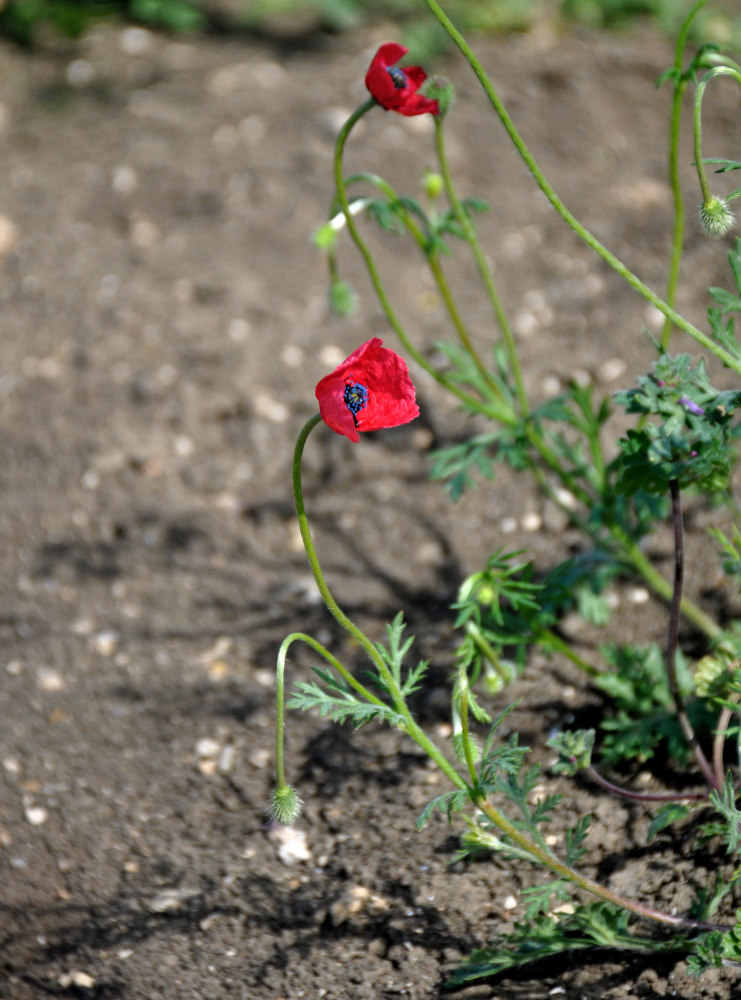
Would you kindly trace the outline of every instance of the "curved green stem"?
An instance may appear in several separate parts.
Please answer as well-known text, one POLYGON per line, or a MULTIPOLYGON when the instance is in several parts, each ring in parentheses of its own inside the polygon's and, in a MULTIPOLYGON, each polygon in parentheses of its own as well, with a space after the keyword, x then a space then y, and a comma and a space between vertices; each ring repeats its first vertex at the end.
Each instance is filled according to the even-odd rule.
POLYGON ((570 228, 633 288, 655 307, 679 329, 686 333, 733 371, 741 376, 741 362, 677 312, 632 272, 610 251, 593 236, 568 209, 544 176, 531 152, 521 137, 489 78, 469 45, 444 12, 436 0, 422 0, 469 63, 521 158, 547 199, 570 228))
POLYGON ((285 638, 279 649, 276 668, 276 765, 277 785, 279 789, 287 786, 285 773, 284 754, 285 683, 285 664, 288 650, 294 642, 300 641, 310 646, 313 650, 321 655, 360 696, 372 704, 383 705, 384 703, 353 677, 340 661, 318 641, 309 635, 297 632, 289 635, 285 638))
POLYGON ((708 182, 702 155, 702 104, 706 88, 712 79, 721 76, 730 76, 735 79, 737 83, 741 84, 741 73, 731 66, 717 66, 710 70, 698 84, 694 100, 694 114, 693 118, 694 130, 694 150, 695 166, 701 190, 703 203, 707 203, 713 196, 708 182))
POLYGON ((476 805, 492 823, 516 845, 528 854, 538 863, 587 892, 605 901, 631 912, 640 917, 672 926, 704 931, 709 930, 730 930, 729 926, 698 921, 669 914, 626 898, 576 871, 556 858, 546 849, 537 844, 524 834, 502 813, 486 799, 478 799, 476 805))
MULTIPOLYGON (((679 144, 683 96, 689 81, 682 71, 684 51, 691 23, 698 12, 705 4, 707 0, 698 0, 689 11, 682 24, 677 38, 673 68, 674 72, 674 85, 670 125, 669 148, 669 174, 674 210, 674 225, 669 273, 667 281, 666 301, 673 308, 675 304, 683 246, 685 218, 684 203, 679 176, 679 144)), ((661 344, 664 350, 668 350, 672 329, 672 321, 665 316, 661 338, 661 344)))
POLYGON ((469 684, 465 666, 461 663, 459 667, 458 690, 459 700, 458 713, 461 729, 461 734, 464 756, 472 787, 475 787, 478 781, 469 728, 469 684))
MULTIPOLYGON (((374 664, 385 688, 389 693, 395 709, 404 720, 403 729, 434 761, 456 786, 462 789, 467 787, 465 781, 436 745, 429 738, 413 719, 402 694, 389 668, 372 642, 362 631, 341 609, 334 598, 325 580, 312 539, 303 498, 301 467, 303 453, 308 436, 321 419, 320 414, 316 414, 306 422, 299 434, 294 451, 292 470, 293 491, 299 527, 305 551, 316 583, 323 601, 331 614, 344 630, 350 634, 366 653, 374 664)), ((358 690, 357 684, 352 685, 358 690)))
POLYGON ((466 405, 480 410, 480 402, 468 394, 442 373, 436 371, 416 348, 405 331, 392 306, 371 253, 363 239, 351 213, 343 172, 343 157, 345 144, 355 124, 370 110, 377 105, 375 99, 370 98, 352 113, 340 130, 336 141, 334 157, 334 177, 337 196, 345 216, 349 233, 361 253, 373 287, 387 320, 408 353, 418 365, 466 405))
MULTIPOLYGON (((473 783, 469 784, 413 719, 391 672, 370 640, 342 611, 329 590, 319 564, 309 528, 304 504, 301 477, 301 461, 308 436, 322 418, 317 413, 307 421, 298 436, 293 459, 293 490, 301 535, 313 574, 321 595, 329 611, 338 622, 361 646, 372 660, 403 721, 400 726, 436 764, 457 788, 467 792, 472 801, 509 840, 537 862, 585 891, 643 917, 678 927, 690 927, 700 930, 725 928, 669 915, 624 898, 566 865, 553 856, 547 846, 528 836, 485 798, 476 792, 477 784, 475 766, 466 731, 467 764, 473 783)), ((326 649, 310 637, 295 633, 284 640, 279 658, 278 728, 276 742, 278 781, 279 790, 287 790, 283 753, 284 681, 285 656, 290 643, 299 638, 306 641, 340 671, 341 675, 362 697, 379 704, 379 700, 356 681, 326 649)), ((468 716, 467 705, 464 701, 461 716, 462 726, 466 725, 468 716)))
POLYGON ((521 415, 525 416, 529 413, 530 407, 514 338, 506 312, 481 246, 475 226, 463 208, 456 192, 448 161, 444 138, 443 118, 434 117, 437 154, 447 198, 472 252, 502 335, 516 389, 521 415))
MULTIPOLYGON (((438 252, 429 248, 429 241, 412 216, 406 211, 403 217, 405 226, 425 256, 436 286, 460 342, 472 360, 481 378, 501 403, 506 403, 502 389, 492 377, 475 348, 440 262, 438 252)), ((399 199, 393 188, 382 178, 375 174, 357 173, 347 177, 344 182, 346 188, 352 183, 363 180, 381 189, 391 203, 398 203, 399 199)), ((516 416, 498 408, 495 414, 487 404, 481 404, 476 408, 482 413, 513 426, 517 423, 516 416)), ((350 207, 351 211, 358 202, 354 202, 350 207)), ((334 200, 338 200, 337 194, 334 200)))

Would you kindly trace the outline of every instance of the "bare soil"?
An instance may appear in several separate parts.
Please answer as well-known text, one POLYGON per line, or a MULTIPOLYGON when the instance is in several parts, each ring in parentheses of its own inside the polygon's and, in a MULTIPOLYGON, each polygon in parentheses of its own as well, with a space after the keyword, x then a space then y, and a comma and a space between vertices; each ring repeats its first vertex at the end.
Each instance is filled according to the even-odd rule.
MULTIPOLYGON (((412 745, 378 726, 351 732, 309 715, 288 719, 289 771, 305 803, 296 841, 285 843, 265 819, 273 772, 273 667, 278 644, 289 630, 309 631, 360 668, 362 664, 318 601, 293 522, 289 464, 296 432, 315 409, 314 383, 352 349, 373 334, 395 347, 350 244, 342 262, 362 301, 351 320, 328 317, 324 262, 309 240, 330 203, 332 139, 345 115, 364 99, 363 74, 376 45, 395 34, 389 25, 360 35, 259 41, 207 38, 184 42, 119 28, 99 28, 75 48, 55 42, 31 55, 3 45, 0 52, 0 412, 2 706, 0 826, 0 997, 209 998, 439 998, 458 960, 523 915, 520 890, 538 876, 495 859, 453 866, 460 830, 437 816, 421 834, 413 828, 423 804, 446 788, 412 745)), ((306 493, 320 554, 343 605, 375 638, 402 608, 433 673, 418 708, 431 733, 445 742, 453 634, 449 605, 461 580, 499 546, 526 547, 545 570, 580 541, 524 481, 506 472, 454 505, 428 477, 428 452, 471 428, 431 381, 415 370, 423 416, 409 427, 365 437, 357 446, 319 427, 306 448, 306 493)), ((669 43, 651 34, 562 36, 545 29, 478 46, 510 110, 554 186, 594 232, 656 289, 665 281, 672 218, 665 166, 670 92, 653 84, 672 57, 669 43)), ((564 227, 521 166, 463 62, 452 55, 439 66, 458 86, 448 128, 451 157, 462 194, 485 197, 493 207, 481 225, 521 346, 529 386, 537 399, 576 374, 606 393, 627 385, 653 360, 644 327, 658 330, 657 317, 564 227)), ((719 849, 694 868, 681 830, 645 847, 649 812, 546 774, 546 787, 564 792, 563 824, 590 810, 596 815, 585 869, 630 895, 682 912, 724 859, 719 849)), ((729 998, 738 975, 726 969, 693 982, 678 961, 582 953, 458 992, 472 998, 729 998)), ((523 698, 511 721, 545 765, 551 726, 599 719, 602 701, 573 667, 533 657, 522 679, 491 708, 523 698)), ((350 144, 348 168, 378 170, 411 195, 433 159, 430 122, 378 112, 368 115, 350 144)), ((394 301, 423 351, 450 334, 421 262, 404 242, 386 236, 383 266, 394 301)), ((610 628, 598 633, 565 623, 592 658, 599 640, 662 639, 666 611, 626 581, 610 628)), ((729 284, 725 245, 707 243, 690 224, 680 305, 702 324, 709 284, 729 284)), ((691 522, 688 589, 711 611, 733 612, 702 526, 724 515, 696 509, 691 522)), ((721 81, 715 89, 705 131, 709 156, 738 154, 738 93, 721 81)), ((493 323, 467 262, 449 264, 481 348, 493 342, 493 323)), ((289 667, 295 680, 308 677, 312 658, 298 649, 289 667)), ((663 536, 648 551, 666 570, 672 554, 663 536)), ((682 164, 690 181, 692 152, 685 135, 682 164)))

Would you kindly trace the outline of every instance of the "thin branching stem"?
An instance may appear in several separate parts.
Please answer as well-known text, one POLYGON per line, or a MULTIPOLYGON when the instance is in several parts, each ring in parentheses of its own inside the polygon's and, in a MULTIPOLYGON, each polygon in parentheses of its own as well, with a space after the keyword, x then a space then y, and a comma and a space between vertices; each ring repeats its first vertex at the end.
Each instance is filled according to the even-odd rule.
POLYGON ((435 18, 467 60, 518 153, 544 195, 567 225, 614 270, 645 299, 654 306, 679 329, 686 333, 733 371, 741 376, 741 361, 676 311, 650 288, 592 234, 570 211, 547 180, 534 157, 517 130, 498 93, 474 52, 441 7, 437 0, 423 0, 435 18))
POLYGON ((681 601, 684 583, 684 535, 680 488, 677 480, 671 480, 670 487, 675 558, 674 581, 674 589, 670 608, 666 655, 666 663, 669 686, 676 708, 678 720, 686 740, 692 751, 699 767, 711 788, 719 789, 724 782, 719 782, 700 745, 689 717, 677 677, 676 662, 678 648, 681 601))
POLYGON ((637 792, 618 785, 606 778, 591 765, 584 770, 591 780, 605 790, 617 796, 635 801, 654 802, 708 801, 708 793, 665 793, 637 792))

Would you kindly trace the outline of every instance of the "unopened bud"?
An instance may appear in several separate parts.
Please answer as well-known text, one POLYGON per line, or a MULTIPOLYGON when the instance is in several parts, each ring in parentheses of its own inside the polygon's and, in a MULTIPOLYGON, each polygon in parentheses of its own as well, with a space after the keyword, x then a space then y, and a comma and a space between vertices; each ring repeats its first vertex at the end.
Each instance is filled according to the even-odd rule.
MULTIPOLYGON (((457 732, 451 738, 451 742, 457 759, 462 763, 467 763, 465 747, 465 740, 462 732, 457 732)), ((469 735, 468 740, 468 744, 472 759, 476 763, 481 759, 482 753, 482 749, 479 743, 476 739, 469 735)))
POLYGON ((727 669, 725 664, 722 660, 711 655, 707 655, 697 662, 693 679, 695 691, 699 697, 706 698, 725 694, 724 687, 724 680, 727 680, 727 669))
POLYGON ((272 800, 271 809, 271 813, 276 822, 282 825, 288 826, 294 823, 300 813, 301 801, 294 789, 289 784, 275 789, 272 800))
POLYGON ((701 225, 706 234, 713 238, 720 238, 728 233, 735 223, 735 216, 724 199, 717 196, 713 196, 701 205, 699 215, 701 225))
POLYGON ((431 99, 437 100, 439 108, 438 114, 440 118, 444 117, 449 111, 454 99, 454 88, 451 82, 445 78, 440 76, 427 79, 420 90, 425 96, 431 99))
POLYGON ((439 174, 429 169, 425 171, 423 183, 425 194, 431 199, 437 199, 443 193, 444 187, 443 177, 439 174))
POLYGON ((329 292, 330 308, 332 312, 336 315, 345 317, 353 313, 357 304, 357 298, 351 286, 343 280, 338 279, 332 281, 329 292))

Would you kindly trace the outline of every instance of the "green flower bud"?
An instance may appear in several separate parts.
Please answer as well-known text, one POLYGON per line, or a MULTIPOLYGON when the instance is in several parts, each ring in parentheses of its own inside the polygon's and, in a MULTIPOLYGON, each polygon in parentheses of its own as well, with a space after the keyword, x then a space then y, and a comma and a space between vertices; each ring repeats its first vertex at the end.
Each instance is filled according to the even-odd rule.
POLYGON ((357 304, 357 298, 351 286, 343 280, 337 279, 331 283, 329 294, 330 308, 333 313, 339 316, 347 316, 353 313, 357 304))
POLYGON ((328 250, 334 245, 337 235, 338 227, 334 225, 332 221, 328 221, 319 227, 313 234, 313 243, 319 249, 328 250))
POLYGON ((727 234, 735 223, 735 216, 724 199, 717 196, 713 196, 701 205, 699 213, 701 226, 706 234, 713 238, 719 238, 727 234))
MULTIPOLYGON (((462 763, 467 763, 466 759, 463 732, 457 732, 451 738, 451 742, 457 759, 462 763)), ((469 735, 468 741, 474 762, 478 762, 481 758, 482 754, 482 748, 477 740, 469 735)))
POLYGON ((437 199, 443 193, 444 187, 443 179, 441 175, 428 169, 425 171, 423 183, 425 194, 431 199, 437 199))
POLYGON ((289 826, 293 824, 298 817, 301 806, 301 801, 294 789, 290 785, 286 785, 275 789, 272 800, 271 809, 271 813, 276 822, 282 825, 289 826))
POLYGON ((451 82, 443 77, 436 77, 427 79, 420 91, 427 97, 438 101, 439 110, 438 113, 439 117, 444 117, 449 111, 454 99, 454 88, 451 82))
POLYGON ((551 766, 554 773, 566 774, 572 776, 579 770, 587 768, 591 765, 591 755, 595 739, 595 730, 579 730, 577 731, 565 731, 558 733, 547 741, 547 745, 558 752, 560 758, 551 766))
POLYGON ((722 660, 711 655, 707 655, 698 661, 693 678, 694 687, 697 695, 702 698, 706 698, 724 694, 722 680, 726 672, 726 665, 722 660))

